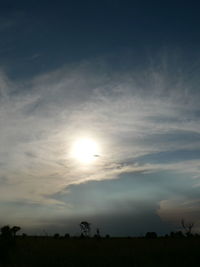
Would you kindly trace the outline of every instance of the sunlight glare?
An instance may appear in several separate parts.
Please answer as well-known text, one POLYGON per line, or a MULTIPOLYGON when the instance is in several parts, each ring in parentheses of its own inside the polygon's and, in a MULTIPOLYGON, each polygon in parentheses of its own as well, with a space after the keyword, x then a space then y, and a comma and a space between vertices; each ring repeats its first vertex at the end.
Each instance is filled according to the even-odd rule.
POLYGON ((85 164, 89 164, 96 160, 99 156, 100 149, 98 145, 94 140, 86 138, 82 139, 80 139, 75 142, 72 148, 72 154, 73 158, 74 158, 80 162, 85 164))

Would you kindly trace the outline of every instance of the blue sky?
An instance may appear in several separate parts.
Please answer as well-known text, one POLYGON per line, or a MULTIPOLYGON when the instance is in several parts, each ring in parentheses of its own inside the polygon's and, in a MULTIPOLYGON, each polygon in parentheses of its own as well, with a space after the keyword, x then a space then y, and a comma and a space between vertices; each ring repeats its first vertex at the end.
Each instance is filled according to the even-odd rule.
POLYGON ((87 220, 92 223, 93 232, 98 226, 103 234, 109 233, 113 235, 139 235, 149 231, 156 231, 162 234, 180 228, 180 222, 182 218, 189 222, 195 222, 195 231, 199 231, 200 223, 199 211, 200 191, 200 112, 199 73, 200 63, 199 4, 195 1, 169 1, 162 3, 158 1, 104 1, 9 1, 0 4, 0 148, 0 204, 1 224, 19 224, 26 232, 41 233, 44 229, 50 233, 56 232, 78 234, 80 221, 87 220), (71 158, 70 151, 75 141, 84 137, 91 138, 101 147, 101 153, 94 162, 86 166, 71 158))

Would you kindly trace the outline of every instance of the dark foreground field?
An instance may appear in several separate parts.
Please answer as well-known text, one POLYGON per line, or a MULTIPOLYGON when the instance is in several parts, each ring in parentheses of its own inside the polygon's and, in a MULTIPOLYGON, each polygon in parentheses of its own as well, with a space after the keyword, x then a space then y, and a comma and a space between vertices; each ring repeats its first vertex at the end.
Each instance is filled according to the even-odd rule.
POLYGON ((33 238, 29 237, 23 238, 18 237, 15 245, 11 248, 1 247, 1 266, 22 266, 26 267, 33 266, 92 266, 133 266, 138 267, 143 266, 147 267, 154 266, 188 266, 186 267, 200 266, 200 239, 164 239, 160 238, 156 239, 150 239, 134 238, 130 239, 122 238, 115 238, 95 240, 96 239, 68 239, 40 238, 33 238))

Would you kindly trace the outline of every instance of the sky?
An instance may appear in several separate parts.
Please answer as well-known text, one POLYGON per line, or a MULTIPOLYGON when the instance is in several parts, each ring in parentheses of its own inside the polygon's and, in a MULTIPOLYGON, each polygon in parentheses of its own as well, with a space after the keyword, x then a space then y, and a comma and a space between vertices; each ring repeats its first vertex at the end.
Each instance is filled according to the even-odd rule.
POLYGON ((140 236, 151 230, 163 234, 181 229, 181 218, 187 223, 194 222, 194 232, 200 232, 200 93, 199 89, 200 53, 200 22, 198 1, 131 1, 127 0, 75 1, 18 1, 0 2, 0 225, 18 225, 22 227, 22 232, 37 234, 69 233, 73 235, 80 235, 79 225, 81 221, 91 222, 92 234, 99 228, 102 235, 109 234, 115 236, 140 236), (74 145, 85 139, 95 143, 99 150, 92 151, 92 160, 88 162, 83 161, 80 154, 89 150, 89 145, 74 153, 74 145))

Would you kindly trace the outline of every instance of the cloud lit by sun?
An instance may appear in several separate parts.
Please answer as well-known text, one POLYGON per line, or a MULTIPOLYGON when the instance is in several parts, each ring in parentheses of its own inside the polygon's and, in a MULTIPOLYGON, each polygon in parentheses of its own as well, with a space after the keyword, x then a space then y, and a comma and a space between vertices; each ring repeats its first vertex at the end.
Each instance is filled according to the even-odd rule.
POLYGON ((82 138, 77 140, 73 143, 71 154, 73 158, 83 164, 90 164, 94 162, 100 155, 100 147, 98 143, 92 139, 88 138, 82 138))

